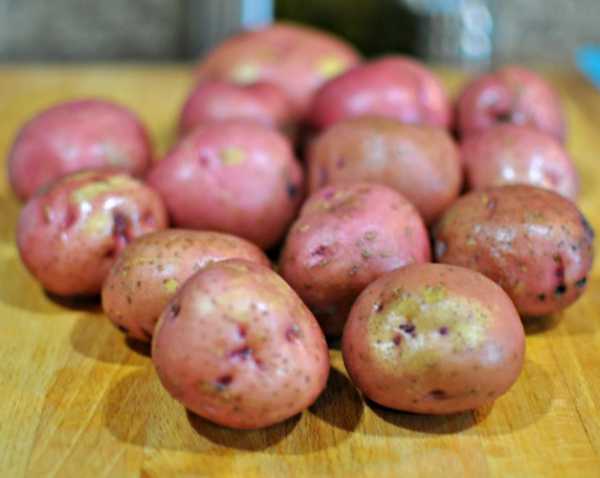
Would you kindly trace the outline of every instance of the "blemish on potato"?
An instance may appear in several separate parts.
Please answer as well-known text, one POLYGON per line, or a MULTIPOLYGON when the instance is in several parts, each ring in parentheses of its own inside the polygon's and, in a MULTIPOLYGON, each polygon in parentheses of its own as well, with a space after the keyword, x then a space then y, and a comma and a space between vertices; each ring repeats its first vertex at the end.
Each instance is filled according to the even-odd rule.
POLYGON ((299 192, 299 188, 296 184, 290 183, 288 183, 287 188, 286 190, 289 198, 293 200, 294 199, 298 196, 299 192))
POLYGON ((292 324, 286 331, 285 333, 285 337, 288 342, 292 342, 300 338, 301 336, 301 331, 300 327, 296 324, 292 324))
POLYGON ((241 164, 246 160, 246 153, 241 148, 233 146, 229 146, 220 151, 219 156, 222 164, 226 166, 233 166, 241 164))
POLYGON ((429 397, 435 400, 445 400, 450 398, 444 390, 438 389, 434 389, 429 392, 429 397))
POLYGON ((575 286, 579 288, 585 287, 585 286, 587 282, 587 277, 583 277, 575 282, 575 286))
POLYGON ((368 231, 363 235, 364 239, 368 241, 372 241, 376 239, 377 235, 377 231, 368 231))
POLYGON ((181 310, 181 305, 176 302, 171 304, 165 316, 165 320, 168 321, 174 321, 177 317, 179 314, 181 310))
POLYGON ((441 259, 445 254, 447 250, 447 246, 446 242, 440 240, 436 240, 434 243, 434 247, 435 255, 437 259, 441 259))
POLYGON ((327 56, 319 59, 317 66, 317 70, 323 78, 328 79, 335 77, 346 69, 346 64, 343 59, 336 56, 327 56))
POLYGON ((179 285, 178 281, 174 278, 170 278, 163 281, 163 286, 166 292, 170 294, 174 293, 177 289, 179 285))
POLYGON ((233 376, 231 375, 225 375, 218 377, 214 384, 217 391, 220 392, 224 391, 232 382, 233 380, 233 376))
POLYGON ((232 71, 230 77, 233 82, 239 84, 248 84, 256 82, 260 76, 260 65, 253 63, 241 63, 232 71))

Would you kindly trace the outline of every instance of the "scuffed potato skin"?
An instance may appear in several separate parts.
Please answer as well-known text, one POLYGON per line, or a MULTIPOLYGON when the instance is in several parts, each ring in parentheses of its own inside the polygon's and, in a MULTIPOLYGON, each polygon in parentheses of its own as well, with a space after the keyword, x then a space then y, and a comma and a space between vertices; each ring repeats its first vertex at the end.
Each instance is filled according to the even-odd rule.
POLYGON ((213 422, 233 428, 248 429, 264 427, 280 422, 304 410, 314 402, 325 386, 329 371, 329 358, 326 342, 317 322, 303 303, 283 279, 266 267, 240 259, 233 259, 209 265, 189 279, 167 306, 158 323, 152 345, 152 358, 161 381, 167 390, 188 409, 213 422))
POLYGON ((466 267, 480 272, 499 284, 509 295, 522 316, 539 316, 559 311, 574 302, 585 290, 588 276, 593 260, 593 243, 594 233, 590 225, 572 202, 553 192, 529 186, 514 185, 498 187, 471 193, 460 198, 444 215, 434 230, 434 248, 437 261, 466 267))
POLYGON ((384 184, 400 192, 415 205, 427 223, 431 223, 459 196, 462 180, 462 168, 458 149, 447 132, 438 128, 402 124, 395 120, 377 117, 361 117, 337 123, 324 132, 309 148, 308 164, 309 168, 308 177, 309 190, 313 192, 326 185, 360 181, 368 181, 384 184))
POLYGON ((566 135, 564 115, 558 94, 552 88, 541 76, 525 68, 514 65, 508 65, 498 70, 475 78, 465 86, 457 101, 456 116, 456 126, 459 133, 463 138, 480 133, 500 123, 508 123, 530 126, 553 136, 562 142, 566 135))
POLYGON ((277 22, 267 27, 238 34, 223 42, 203 59, 196 72, 200 79, 218 79, 240 84, 250 84, 263 81, 275 84, 283 89, 293 101, 295 111, 298 118, 304 115, 315 91, 324 83, 359 63, 361 57, 352 46, 340 39, 328 33, 302 25, 286 22, 277 22))
POLYGON ((347 185, 326 187, 312 195, 304 205, 299 218, 290 230, 280 258, 280 273, 312 310, 327 336, 340 336, 352 304, 358 295, 368 284, 387 272, 415 262, 425 262, 430 260, 430 246, 426 228, 414 207, 402 196, 393 190, 381 185, 366 183, 358 183, 347 185))
POLYGON ((480 274, 459 267, 437 264, 413 264, 383 276, 365 289, 354 305, 344 331, 342 346, 344 363, 354 383, 369 398, 382 405, 399 410, 428 414, 448 414, 477 408, 492 402, 508 390, 518 377, 523 365, 525 346, 524 330, 514 305, 500 287, 480 274))
POLYGON ((8 170, 11 186, 19 198, 25 200, 32 196, 39 187, 46 185, 63 176, 80 170, 111 167, 136 176, 142 176, 150 166, 152 159, 152 149, 147 131, 144 126, 134 114, 123 106, 105 100, 87 99, 60 103, 40 113, 27 122, 18 134, 7 159, 8 170))
POLYGON ((194 273, 211 263, 234 258, 241 258, 270 267, 270 262, 261 249, 249 242, 235 236, 215 232, 169 229, 145 235, 137 239, 126 247, 111 269, 104 283, 102 291, 102 307, 108 318, 134 338, 148 342, 153 334, 155 325, 161 313, 178 288, 194 273))
POLYGON ((464 163, 469 188, 477 190, 508 184, 527 184, 552 190, 573 201, 577 198, 579 187, 579 179, 575 166, 567 152, 554 137, 530 127, 518 126, 510 124, 504 124, 489 129, 477 135, 468 138, 461 144, 461 156, 464 163))
POLYGON ((374 115, 391 118, 409 124, 429 125, 444 128, 450 127, 452 116, 450 103, 442 84, 424 65, 408 57, 398 56, 388 56, 356 66, 327 83, 315 93, 308 118, 309 123, 316 129, 324 129, 341 120, 367 115, 374 115))
POLYGON ((164 200, 175 225, 183 228, 219 231, 243 237, 266 249, 276 244, 283 236, 295 216, 303 196, 303 172, 293 153, 289 143, 282 134, 254 122, 246 120, 229 120, 199 126, 174 147, 167 157, 158 162, 148 177, 148 183, 160 193, 164 200))
POLYGON ((17 229, 17 245, 24 264, 49 292, 64 296, 98 294, 110 268, 120 253, 131 240, 144 234, 167 227, 168 221, 165 207, 160 197, 152 190, 137 180, 119 172, 99 170, 72 174, 57 181, 30 199, 21 212, 17 229))
POLYGON ((223 81, 207 80, 198 84, 190 94, 183 107, 180 118, 179 129, 181 135, 188 133, 195 127, 205 122, 239 119, 254 120, 268 127, 277 128, 292 135, 293 131, 294 116, 293 107, 290 100, 281 89, 269 83, 256 83, 248 85, 236 85, 223 81))

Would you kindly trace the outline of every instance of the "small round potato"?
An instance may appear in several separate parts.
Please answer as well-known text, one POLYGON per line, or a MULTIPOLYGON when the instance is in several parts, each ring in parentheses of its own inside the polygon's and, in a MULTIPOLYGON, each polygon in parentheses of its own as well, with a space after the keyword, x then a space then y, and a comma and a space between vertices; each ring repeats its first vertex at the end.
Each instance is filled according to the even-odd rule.
POLYGON ((19 198, 25 200, 32 196, 38 188, 70 173, 82 170, 109 167, 121 170, 135 176, 142 176, 150 165, 152 158, 152 151, 147 131, 138 118, 130 111, 124 107, 105 100, 88 99, 60 103, 40 113, 28 122, 20 131, 9 154, 7 163, 11 186, 19 198))
POLYGON ((241 259, 232 259, 211 264, 192 276, 179 290, 161 315, 152 341, 152 358, 161 381, 170 394, 190 410, 211 421, 231 428, 250 429, 264 427, 280 422, 304 410, 314 402, 325 386, 329 370, 329 357, 325 339, 314 317, 285 281, 267 267, 241 259))
POLYGON ((159 192, 165 201, 175 225, 185 228, 220 231, 243 237, 266 249, 276 244, 282 237, 297 212, 303 194, 303 174, 287 140, 278 132, 251 121, 230 120, 201 125, 184 138, 164 159, 158 162, 148 177, 148 183, 159 192))
POLYGON ((466 85, 457 102, 456 127, 462 138, 478 134, 500 123, 510 123, 523 126, 527 125, 552 135, 560 141, 565 140, 565 122, 558 94, 546 80, 531 70, 515 65, 508 65, 498 70, 482 75, 474 79, 466 85))
POLYGON ((348 185, 326 187, 312 195, 304 205, 299 218, 289 232, 280 260, 280 273, 312 310, 328 336, 340 336, 353 302, 365 287, 384 273, 414 262, 425 262, 430 260, 430 246, 427 231, 414 206, 396 191, 381 185, 365 183, 357 183, 348 185))
POLYGON ((492 128, 467 138, 462 145, 462 158, 466 171, 470 189, 483 189, 493 186, 501 186, 505 184, 526 184, 552 190, 572 200, 576 200, 579 189, 579 178, 574 164, 566 151, 554 137, 530 127, 504 124, 492 128))
POLYGON ((559 311, 575 301, 584 291, 593 260, 593 244, 594 232, 575 204, 554 192, 526 185, 513 185, 493 188, 468 194, 460 198, 443 216, 434 229, 435 256, 439 262, 462 266, 481 272, 504 288, 523 316, 539 316, 559 311))
POLYGON ((430 125, 445 128, 450 127, 451 117, 451 108, 449 100, 441 83, 426 67, 411 58, 399 56, 389 56, 357 66, 325 84, 315 95, 308 118, 311 125, 319 130, 345 119, 366 115, 374 115, 392 118, 408 124, 430 125))
POLYGON ((104 283, 102 291, 102 303, 104 311, 110 320, 127 331, 130 336, 143 341, 149 341, 153 334, 155 325, 161 313, 178 288, 182 284, 193 274, 210 263, 233 258, 241 258, 270 267, 270 261, 257 246, 241 238, 216 232, 169 229, 142 236, 128 245, 112 267, 104 283))
POLYGON ((459 195, 462 179, 462 169, 458 149, 449 134, 442 129, 424 126, 405 125, 395 120, 377 117, 361 117, 337 123, 324 132, 311 146, 308 160, 309 170, 308 174, 309 190, 313 192, 325 185, 356 181, 370 181, 384 184, 398 191, 414 204, 427 223, 434 221, 459 195))
POLYGON ((354 305, 344 331, 342 343, 343 359, 352 381, 367 397, 384 406, 409 412, 432 414, 448 414, 477 408, 492 402, 507 391, 517 379, 522 368, 525 349, 525 338, 522 324, 513 304, 501 288, 479 273, 458 267, 438 264, 413 264, 383 276, 365 289, 354 305))
POLYGON ((261 81, 271 82, 285 90, 292 100, 298 115, 304 114, 314 93, 322 84, 356 64, 360 61, 360 57, 354 48, 343 40, 323 31, 293 23, 277 22, 267 27, 241 33, 228 39, 211 51, 198 67, 197 74, 202 79, 219 79, 239 84, 249 84, 261 81))
POLYGON ((182 110, 179 129, 181 134, 189 133, 195 126, 205 122, 218 121, 233 119, 247 119, 256 121, 268 127, 278 128, 283 132, 292 133, 294 118, 292 104, 284 92, 274 85, 267 83, 256 83, 248 85, 237 85, 221 81, 214 80, 199 83, 190 94, 182 110))
POLYGON ((166 228, 168 221, 166 211, 161 198, 152 190, 137 180, 118 172, 97 170, 75 173, 60 179, 30 199, 21 211, 17 231, 17 244, 22 260, 29 270, 49 292, 64 296, 77 295, 91 295, 99 293, 104 279, 118 255, 131 240, 146 233, 166 228))

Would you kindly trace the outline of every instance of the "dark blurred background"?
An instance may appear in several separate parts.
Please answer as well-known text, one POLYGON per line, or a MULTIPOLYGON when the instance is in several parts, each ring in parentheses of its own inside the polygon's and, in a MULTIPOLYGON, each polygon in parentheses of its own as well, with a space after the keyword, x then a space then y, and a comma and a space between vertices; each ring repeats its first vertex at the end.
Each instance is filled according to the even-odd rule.
POLYGON ((279 18, 312 24, 337 33, 351 41, 367 56, 391 51, 411 53, 432 61, 475 66, 492 62, 531 61, 538 63, 570 63, 573 50, 582 43, 600 42, 600 0, 132 0, 0 0, 0 61, 58 61, 137 60, 177 61, 195 58, 227 35, 246 27, 251 27, 279 18))

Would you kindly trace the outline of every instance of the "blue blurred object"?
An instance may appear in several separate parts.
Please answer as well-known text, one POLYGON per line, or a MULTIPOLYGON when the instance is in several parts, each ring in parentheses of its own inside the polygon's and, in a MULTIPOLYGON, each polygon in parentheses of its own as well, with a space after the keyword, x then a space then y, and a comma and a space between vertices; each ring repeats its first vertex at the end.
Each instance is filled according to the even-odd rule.
POLYGON ((577 49, 575 55, 575 59, 577 67, 594 85, 595 87, 600 89, 600 45, 586 45, 577 49))

